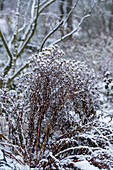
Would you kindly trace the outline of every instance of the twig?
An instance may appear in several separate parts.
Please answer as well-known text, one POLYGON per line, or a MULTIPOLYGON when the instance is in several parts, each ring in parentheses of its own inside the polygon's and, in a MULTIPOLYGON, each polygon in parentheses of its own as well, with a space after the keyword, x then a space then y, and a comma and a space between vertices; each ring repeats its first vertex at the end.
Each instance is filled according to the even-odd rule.
POLYGON ((78 0, 77 1, 72 8, 68 14, 66 19, 65 19, 64 24, 65 26, 65 24, 69 18, 73 11, 76 7, 78 3, 78 0))
POLYGON ((21 0, 18 0, 16 14, 16 22, 14 34, 14 54, 13 54, 15 58, 14 64, 15 64, 17 56, 18 50, 18 35, 19 23, 20 9, 21 0))
POLYGON ((41 6, 48 2, 48 0, 46 0, 44 1, 39 5, 41 6))
POLYGON ((51 4, 57 0, 52 0, 48 2, 39 10, 39 14, 42 13, 43 10, 51 4))
POLYGON ((35 4, 35 0, 34 0, 32 4, 31 11, 31 17, 33 20, 34 14, 35 4))
POLYGON ((47 128, 47 130, 45 136, 44 143, 42 149, 41 149, 38 161, 40 161, 42 155, 44 151, 47 139, 49 130, 53 119, 56 112, 56 111, 55 109, 49 124, 47 128))
POLYGON ((59 27, 63 24, 64 20, 62 20, 50 33, 46 36, 42 42, 40 49, 41 52, 42 50, 42 49, 45 43, 50 36, 57 30, 58 30, 59 27))
POLYGON ((18 76, 21 72, 22 71, 23 71, 25 67, 26 69, 29 65, 29 62, 28 62, 23 66, 10 78, 9 77, 8 84, 10 84, 14 78, 18 76))
POLYGON ((28 10, 30 6, 31 0, 29 0, 25 13, 24 18, 24 23, 22 27, 17 31, 20 32, 23 30, 24 30, 24 29, 27 25, 26 20, 27 22, 27 16, 28 10))
POLYGON ((13 146, 11 142, 1 133, 0 134, 0 138, 4 138, 10 145, 11 143, 11 146, 15 149, 19 156, 23 158, 22 156, 16 148, 17 147, 13 146))
POLYGON ((37 138, 36 147, 36 155, 38 155, 38 148, 39 138, 40 132, 41 120, 41 114, 40 114, 38 126, 37 138))
POLYGON ((81 18, 81 20, 78 25, 76 29, 73 30, 69 33, 57 40, 53 43, 52 44, 52 45, 57 44, 62 41, 76 32, 77 32, 84 20, 90 16, 90 14, 89 14, 85 15, 85 16, 81 18))
POLYGON ((26 32, 26 33, 22 39, 23 39, 23 41, 22 48, 20 45, 20 49, 18 53, 17 58, 19 58, 19 57, 24 50, 27 45, 34 34, 37 27, 37 20, 39 16, 39 8, 40 0, 38 0, 37 12, 35 17, 33 21, 31 23, 27 31, 26 32))
POLYGON ((4 73, 3 77, 4 76, 7 74, 11 67, 12 63, 13 56, 9 48, 4 36, 3 35, 1 29, 0 32, 0 36, 5 47, 9 58, 9 62, 7 66, 5 68, 3 72, 4 73))
POLYGON ((24 163, 20 160, 19 160, 11 153, 3 149, 2 148, 2 152, 7 156, 11 158, 16 160, 19 164, 21 164, 25 165, 25 163, 24 163))
POLYGON ((9 56, 11 61, 12 61, 13 56, 11 52, 8 47, 7 43, 4 36, 3 35, 1 29, 0 31, 0 36, 2 40, 7 52, 9 56))

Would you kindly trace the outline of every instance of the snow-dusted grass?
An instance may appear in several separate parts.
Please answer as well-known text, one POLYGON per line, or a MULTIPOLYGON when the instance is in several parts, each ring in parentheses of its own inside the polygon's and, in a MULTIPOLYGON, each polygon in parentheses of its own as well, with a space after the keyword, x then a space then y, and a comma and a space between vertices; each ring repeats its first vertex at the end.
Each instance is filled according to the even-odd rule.
POLYGON ((78 125, 78 127, 77 127, 68 133, 65 134, 58 138, 57 142, 53 144, 52 151, 52 153, 48 155, 47 160, 43 160, 39 165, 39 167, 45 166, 45 168, 53 168, 57 167, 57 169, 62 169, 69 168, 74 169, 75 167, 78 168, 85 170, 87 165, 89 169, 112 169, 113 167, 112 161, 113 159, 113 128, 110 124, 109 126, 105 123, 97 120, 92 123, 89 123, 83 126, 78 125))
MULTIPOLYGON (((56 138, 56 142, 51 143, 51 149, 49 153, 45 158, 40 160, 39 164, 37 164, 36 170, 41 169, 56 169, 60 170, 68 168, 74 169, 75 168, 79 168, 84 170, 88 169, 89 170, 95 169, 93 170, 102 169, 109 169, 111 170, 113 167, 113 126, 104 122, 100 122, 99 120, 95 120, 93 123, 89 123, 85 125, 78 125, 67 133, 63 134, 56 138)), ((3 153, 1 151, 0 153, 0 159, 1 157, 0 165, 4 165, 1 167, 4 169, 8 168, 7 164, 12 167, 16 167, 18 169, 16 170, 20 170, 24 169, 29 170, 29 166, 24 166, 18 163, 15 159, 11 159, 6 156, 6 161, 1 159, 4 159, 3 153)), ((19 161, 20 157, 15 156, 19 161)))

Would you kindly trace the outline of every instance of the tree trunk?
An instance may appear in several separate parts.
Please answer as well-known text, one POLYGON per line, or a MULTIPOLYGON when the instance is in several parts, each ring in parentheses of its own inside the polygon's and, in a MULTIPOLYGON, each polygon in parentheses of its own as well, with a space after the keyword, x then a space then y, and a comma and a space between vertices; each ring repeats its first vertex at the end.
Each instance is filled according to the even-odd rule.
MULTIPOLYGON (((110 9, 111 11, 111 15, 109 19, 109 35, 112 36, 113 23, 113 6, 112 4, 110 9)), ((112 0, 112 2, 113 4, 113 0, 112 0)))
POLYGON ((4 0, 1 0, 0 5, 0 10, 2 11, 4 7, 4 0))
MULTIPOLYGON (((64 11, 63 7, 64 5, 64 0, 62 0, 59 5, 60 13, 60 21, 63 19, 64 15, 64 11)), ((62 25, 60 28, 61 36, 65 35, 64 34, 64 29, 62 25)))
POLYGON ((105 36, 107 34, 106 29, 105 17, 103 13, 102 14, 102 32, 105 36))

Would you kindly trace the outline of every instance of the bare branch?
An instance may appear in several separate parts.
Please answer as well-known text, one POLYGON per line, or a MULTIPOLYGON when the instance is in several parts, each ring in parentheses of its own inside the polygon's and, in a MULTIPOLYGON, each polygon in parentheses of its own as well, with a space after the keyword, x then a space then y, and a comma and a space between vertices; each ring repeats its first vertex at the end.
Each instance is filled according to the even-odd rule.
POLYGON ((85 16, 81 18, 81 20, 78 25, 76 29, 73 30, 69 33, 57 40, 53 43, 51 44, 53 45, 58 43, 62 41, 76 32, 77 32, 84 20, 90 16, 90 14, 89 14, 85 15, 85 16))
POLYGON ((26 36, 22 47, 20 47, 20 51, 18 52, 17 59, 19 57, 24 50, 30 40, 34 34, 37 26, 37 20, 41 12, 47 7, 55 1, 57 0, 52 0, 47 3, 39 10, 40 1, 38 1, 37 12, 35 19, 33 20, 26 34, 26 36))
POLYGON ((68 15, 65 20, 64 22, 64 26, 65 25, 70 16, 75 8, 76 8, 77 5, 79 0, 77 0, 77 1, 72 8, 68 14, 68 15))
POLYGON ((0 36, 4 45, 8 55, 9 61, 5 68, 4 69, 3 74, 4 72, 3 76, 5 76, 7 74, 10 69, 12 65, 13 54, 11 52, 5 39, 5 38, 2 33, 0 29, 0 36))
POLYGON ((42 49, 45 43, 50 36, 57 30, 58 30, 59 27, 63 24, 64 20, 62 20, 50 33, 46 36, 42 42, 40 49, 41 52, 42 50, 42 49))
POLYGON ((28 62, 22 66, 13 76, 9 78, 8 83, 9 85, 11 83, 13 79, 19 75, 23 70, 29 66, 29 62, 28 62))
MULTIPOLYGON (((15 149, 19 156, 23 158, 23 157, 21 154, 13 144, 1 133, 0 134, 0 138, 3 138, 15 149)), ((24 160, 25 159, 23 159, 23 160, 24 160)))
POLYGON ((34 33, 36 29, 36 24, 37 20, 35 20, 35 24, 33 26, 32 24, 28 31, 30 32, 27 32, 26 39, 26 41, 24 41, 23 45, 20 49, 18 53, 17 58, 19 58, 22 53, 27 45, 34 34, 34 33))
POLYGON ((37 20, 39 16, 39 8, 40 0, 38 0, 37 12, 35 17, 33 21, 31 23, 25 34, 22 39, 23 40, 22 47, 20 44, 20 49, 18 53, 17 58, 19 57, 24 50, 27 45, 34 34, 37 26, 37 20))
POLYGON ((33 20, 34 15, 35 3, 35 1, 33 1, 31 11, 31 17, 33 20))
POLYGON ((45 43, 50 36, 57 30, 58 30, 58 29, 61 25, 66 23, 71 14, 77 5, 78 4, 78 0, 77 1, 70 11, 66 19, 61 21, 49 34, 45 37, 41 45, 40 50, 41 52, 42 50, 42 49, 45 43))
POLYGON ((0 36, 5 47, 9 57, 10 57, 11 63, 12 61, 13 55, 12 54, 8 47, 7 43, 4 36, 3 35, 1 29, 0 31, 0 36))
POLYGON ((27 22, 27 17, 29 6, 30 8, 31 0, 29 0, 29 2, 26 9, 24 17, 24 22, 23 26, 17 31, 20 32, 24 30, 24 29, 27 25, 26 20, 27 22))
POLYGON ((14 36, 14 54, 13 54, 15 58, 17 58, 18 48, 18 35, 19 23, 20 9, 21 0, 18 0, 17 6, 16 17, 16 22, 14 36))
POLYGON ((41 6, 48 2, 48 0, 46 0, 44 1, 39 5, 41 6))
MULTIPOLYGON (((57 40, 53 43, 51 44, 53 45, 58 43, 62 41, 70 36, 76 32, 77 32, 81 25, 85 19, 91 16, 92 11, 95 6, 97 2, 98 1, 94 1, 94 3, 91 9, 90 9, 88 14, 82 17, 76 29, 73 30, 69 33, 65 35, 59 39, 57 40)), ((77 1, 76 3, 73 7, 71 12, 70 10, 70 14, 69 14, 64 22, 66 22, 68 20, 69 16, 72 12, 76 6, 78 2, 78 0, 77 1)))
POLYGON ((43 6, 39 11, 39 14, 42 13, 43 10, 51 4, 57 0, 52 0, 50 1, 43 6))

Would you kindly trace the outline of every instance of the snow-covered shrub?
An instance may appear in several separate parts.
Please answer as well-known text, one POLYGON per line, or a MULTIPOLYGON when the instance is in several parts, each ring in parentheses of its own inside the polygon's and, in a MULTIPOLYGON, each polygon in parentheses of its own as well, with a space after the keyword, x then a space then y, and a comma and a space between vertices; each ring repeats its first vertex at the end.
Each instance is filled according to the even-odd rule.
POLYGON ((33 71, 28 79, 31 87, 30 90, 31 94, 30 98, 32 107, 36 107, 34 111, 41 110, 42 107, 44 111, 46 110, 45 116, 46 115, 53 113, 56 109, 57 111, 57 119, 63 116, 64 118, 65 114, 69 114, 70 109, 76 113, 74 114, 78 114, 81 119, 83 123, 94 118, 97 104, 97 97, 95 89, 95 76, 93 70, 90 70, 84 63, 72 61, 70 60, 65 60, 62 58, 63 54, 63 51, 59 49, 58 45, 51 47, 43 49, 43 51, 38 55, 33 56, 30 60, 33 71))
POLYGON ((24 74, 20 76, 20 83, 16 91, 12 90, 9 91, 7 88, 3 89, 1 96, 2 97, 1 108, 2 115, 5 115, 6 119, 8 123, 8 136, 12 143, 17 145, 18 150, 20 151, 24 158, 31 167, 35 167, 42 157, 45 150, 46 155, 49 151, 49 148, 51 141, 54 137, 54 133, 56 129, 63 132, 68 130, 74 126, 76 126, 75 121, 70 113, 71 110, 74 115, 78 115, 80 119, 83 124, 93 120, 96 116, 97 100, 97 94, 95 90, 95 79, 93 70, 90 70, 84 63, 72 61, 67 61, 63 59, 64 52, 56 45, 55 46, 51 46, 42 50, 42 52, 37 55, 30 57, 30 64, 32 71, 28 73, 24 74))

